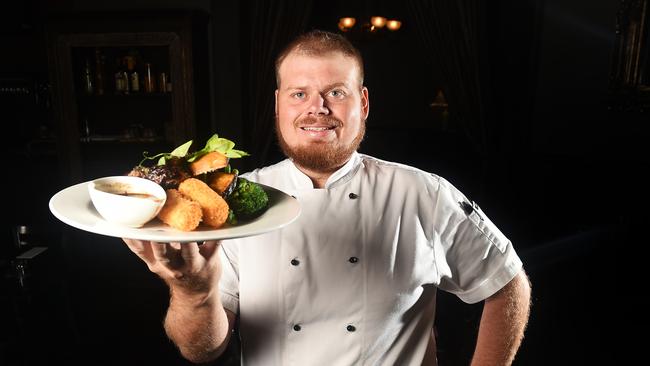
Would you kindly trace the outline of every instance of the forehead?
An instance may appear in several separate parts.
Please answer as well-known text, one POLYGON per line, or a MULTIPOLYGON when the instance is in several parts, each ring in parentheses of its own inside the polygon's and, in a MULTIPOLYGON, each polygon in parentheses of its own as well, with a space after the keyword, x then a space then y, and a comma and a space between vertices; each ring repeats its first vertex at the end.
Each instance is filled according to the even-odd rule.
POLYGON ((333 52, 322 55, 311 55, 295 52, 291 52, 283 61, 280 66, 278 72, 283 87, 299 86, 303 86, 315 83, 343 83, 352 85, 356 82, 360 82, 360 71, 359 66, 354 58, 345 55, 339 52, 333 52))

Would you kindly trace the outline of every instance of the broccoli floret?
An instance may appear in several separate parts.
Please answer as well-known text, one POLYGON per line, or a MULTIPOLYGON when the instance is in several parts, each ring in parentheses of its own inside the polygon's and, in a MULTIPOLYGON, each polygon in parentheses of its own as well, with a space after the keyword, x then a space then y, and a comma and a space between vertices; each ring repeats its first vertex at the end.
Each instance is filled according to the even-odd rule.
POLYGON ((226 199, 227 202, 237 219, 248 219, 253 218, 261 214, 268 205, 268 196, 261 186, 255 183, 240 177, 234 190, 226 199))

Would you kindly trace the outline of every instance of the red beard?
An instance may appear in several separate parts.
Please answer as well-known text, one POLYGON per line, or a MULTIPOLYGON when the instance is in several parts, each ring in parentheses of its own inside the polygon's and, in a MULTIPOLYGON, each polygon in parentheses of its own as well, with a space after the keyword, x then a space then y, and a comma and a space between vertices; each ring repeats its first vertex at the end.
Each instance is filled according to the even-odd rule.
MULTIPOLYGON (((331 173, 335 171, 347 162, 351 156, 359 147, 365 135, 365 121, 361 122, 359 132, 355 138, 349 145, 345 146, 338 142, 332 143, 312 144, 308 146, 301 146, 293 147, 289 146, 281 135, 278 125, 278 120, 276 115, 276 135, 278 143, 284 154, 296 164, 309 170, 327 173, 331 173)), ((330 117, 326 117, 325 121, 339 126, 343 125, 340 121, 330 117)), ((316 120, 311 116, 301 120, 301 122, 310 121, 315 122, 316 120)))

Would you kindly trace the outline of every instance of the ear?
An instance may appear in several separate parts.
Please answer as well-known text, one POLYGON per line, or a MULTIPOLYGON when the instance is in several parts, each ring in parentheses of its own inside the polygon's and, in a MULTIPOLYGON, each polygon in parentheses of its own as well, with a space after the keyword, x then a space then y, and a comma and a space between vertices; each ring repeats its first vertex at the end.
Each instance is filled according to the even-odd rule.
POLYGON ((278 113, 278 94, 279 92, 277 88, 275 91, 275 114, 277 117, 278 113))
POLYGON ((367 87, 362 87, 361 94, 361 114, 362 120, 366 120, 368 118, 369 112, 369 93, 367 87))

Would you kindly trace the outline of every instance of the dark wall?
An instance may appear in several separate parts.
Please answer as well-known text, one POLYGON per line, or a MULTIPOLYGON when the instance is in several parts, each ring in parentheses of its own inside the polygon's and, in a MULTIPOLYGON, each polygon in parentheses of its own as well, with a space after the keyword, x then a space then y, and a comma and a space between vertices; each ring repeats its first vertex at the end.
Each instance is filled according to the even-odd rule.
MULTIPOLYGON (((517 245, 535 288, 533 314, 519 364, 606 364, 615 359, 612 337, 628 342, 627 359, 633 359, 639 342, 624 336, 633 324, 643 332, 648 320, 634 278, 644 278, 641 254, 645 241, 638 235, 646 217, 645 182, 639 177, 648 167, 648 154, 643 151, 648 135, 639 127, 643 117, 609 109, 608 89, 618 1, 556 0, 518 2, 502 0, 490 7, 489 54, 494 121, 492 154, 488 172, 473 152, 463 129, 452 120, 445 126, 430 107, 442 79, 427 60, 406 13, 403 30, 387 38, 354 40, 364 54, 372 108, 362 152, 415 166, 444 176, 473 198, 517 245), (617 333, 602 334, 606 326, 613 326, 617 333), (630 259, 620 253, 631 250, 630 259)), ((146 363, 155 355, 166 364, 184 364, 163 333, 161 323, 167 300, 166 289, 120 241, 84 233, 63 225, 48 213, 47 200, 60 188, 55 179, 58 162, 51 141, 53 126, 47 103, 41 102, 39 109, 25 108, 26 119, 20 113, 3 118, 10 134, 18 136, 9 158, 9 172, 20 172, 20 178, 4 182, 6 190, 23 200, 12 208, 10 223, 4 227, 1 268, 8 271, 15 225, 28 224, 35 229, 34 244, 50 247, 34 265, 29 289, 18 289, 14 272, 8 272, 0 300, 0 364, 18 365, 21 358, 40 365, 56 359, 66 364, 82 363, 104 365, 146 363), (24 150, 29 141, 39 141, 41 150, 24 150), (36 344, 43 346, 44 352, 24 354, 36 344)), ((205 107, 211 129, 238 142, 243 133, 242 114, 248 103, 243 99, 247 69, 241 25, 247 13, 246 2, 192 1, 152 1, 71 2, 34 1, 2 6, 0 42, 13 56, 0 58, 0 75, 29 75, 36 83, 47 84, 47 65, 41 24, 48 14, 87 11, 175 8, 202 9, 212 16, 208 38, 210 104, 205 107)), ((438 320, 441 337, 441 359, 455 365, 470 356, 479 307, 466 306, 441 293, 438 320)), ((338 15, 345 3, 316 2, 310 27, 335 30, 338 15)))
MULTIPOLYGON (((520 135, 525 143, 518 145, 513 136, 511 144, 519 147, 502 157, 505 162, 502 197, 508 210, 499 209, 502 205, 496 203, 498 217, 506 219, 503 225, 520 248, 533 283, 533 312, 521 358, 522 364, 627 364, 642 354, 639 341, 626 335, 635 330, 644 331, 648 325, 648 314, 641 308, 649 303, 633 290, 641 285, 644 243, 641 233, 648 199, 644 196, 645 185, 637 176, 649 167, 649 156, 643 150, 649 134, 644 126, 649 119, 643 113, 625 112, 613 108, 609 87, 616 33, 616 15, 621 2, 612 0, 595 2, 578 0, 564 1, 525 2, 542 4, 536 47, 531 64, 535 65, 531 107, 521 112, 520 135)), ((504 92, 503 111, 508 107, 508 93, 504 92)), ((513 82, 511 95, 521 92, 513 82)), ((523 85, 531 75, 522 74, 523 85)), ((517 13, 510 13, 511 19, 516 19, 517 13)), ((507 139, 502 147, 507 152, 507 139)))
MULTIPOLYGON (((0 61, 0 77, 3 86, 25 88, 25 93, 8 93, 0 91, 1 120, 5 129, 2 151, 5 158, 5 177, 2 183, 6 208, 0 247, 0 364, 9 366, 67 364, 122 365, 145 364, 157 360, 176 365, 186 364, 164 334, 162 321, 168 298, 165 286, 117 239, 92 235, 67 227, 53 217, 48 208, 49 198, 60 189, 56 136, 57 130, 49 97, 50 90, 44 28, 47 18, 54 15, 93 11, 182 8, 210 11, 211 2, 175 1, 158 2, 126 1, 110 2, 40 1, 36 0, 3 4, 0 11, 0 43, 4 49, 0 61), (30 249, 42 250, 47 249, 31 259, 19 260, 14 258, 30 249), (27 227, 21 235, 17 231, 20 226, 27 227), (18 247, 18 241, 24 241, 25 245, 18 247)), ((201 111, 211 119, 211 110, 201 111)), ((210 81, 210 74, 201 76, 210 81)), ((205 49, 211 49, 206 40, 205 49)))
MULTIPOLYGON (((533 150, 558 154, 586 155, 590 154, 601 155, 603 147, 609 152, 612 143, 623 148, 629 148, 619 141, 612 140, 611 131, 620 128, 610 123, 607 105, 607 97, 616 31, 616 14, 620 2, 614 0, 594 2, 577 0, 568 2, 554 0, 545 2, 544 17, 544 25, 541 31, 539 67, 533 123, 533 150)), ((618 154, 624 155, 631 152, 614 151, 618 154)))

